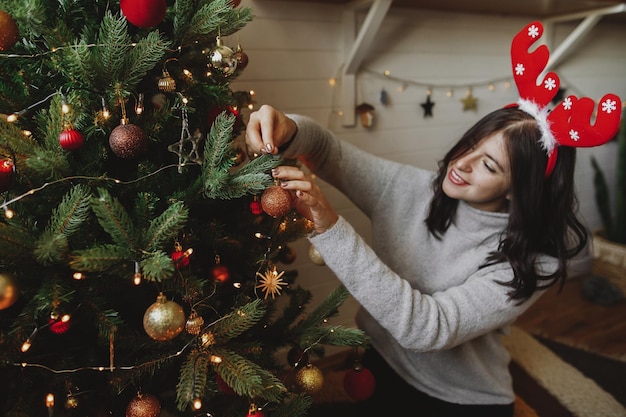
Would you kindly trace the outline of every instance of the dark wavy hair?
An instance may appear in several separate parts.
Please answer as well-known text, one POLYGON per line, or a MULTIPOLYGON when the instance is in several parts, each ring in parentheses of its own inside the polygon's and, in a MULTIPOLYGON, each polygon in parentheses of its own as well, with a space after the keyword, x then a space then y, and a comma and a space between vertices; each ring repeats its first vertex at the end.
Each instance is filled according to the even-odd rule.
POLYGON ((425 222, 431 234, 440 239, 454 219, 459 201, 448 197, 443 191, 442 186, 449 163, 463 155, 483 139, 500 131, 505 140, 509 157, 511 177, 508 226, 503 232, 498 249, 489 255, 481 267, 509 261, 514 273, 513 280, 501 283, 510 287, 509 296, 513 299, 524 301, 538 289, 550 287, 558 282, 563 283, 567 277, 567 262, 587 246, 588 232, 578 217, 578 201, 575 193, 574 176, 576 149, 569 147, 559 147, 555 169, 547 179, 544 174, 548 155, 539 142, 541 134, 535 118, 515 107, 507 107, 492 112, 484 117, 468 130, 439 163, 437 174, 433 182, 434 194, 425 222), (558 269, 549 275, 537 267, 537 260, 541 255, 548 255, 558 259, 558 269))

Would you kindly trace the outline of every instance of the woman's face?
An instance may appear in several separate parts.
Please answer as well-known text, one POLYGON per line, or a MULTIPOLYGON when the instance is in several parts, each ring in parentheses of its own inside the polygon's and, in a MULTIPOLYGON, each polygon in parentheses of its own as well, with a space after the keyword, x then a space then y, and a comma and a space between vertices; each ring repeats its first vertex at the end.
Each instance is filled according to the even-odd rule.
POLYGON ((447 174, 442 184, 444 193, 449 197, 467 202, 471 206, 480 210, 498 212, 503 212, 507 211, 510 183, 510 165, 502 134, 498 132, 484 139, 462 156, 450 162, 447 168, 447 174))

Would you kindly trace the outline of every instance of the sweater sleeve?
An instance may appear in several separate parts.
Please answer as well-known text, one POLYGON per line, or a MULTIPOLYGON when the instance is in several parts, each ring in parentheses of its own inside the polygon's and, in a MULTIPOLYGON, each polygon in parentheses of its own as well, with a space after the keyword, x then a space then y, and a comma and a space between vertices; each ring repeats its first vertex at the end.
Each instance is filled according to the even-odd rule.
POLYGON ((380 260, 373 251, 344 218, 340 218, 334 226, 321 234, 311 235, 309 239, 331 269, 365 310, 404 348, 424 352, 451 348, 476 337, 510 324, 538 298, 540 291, 520 305, 508 298, 507 292, 510 288, 498 283, 511 281, 512 272, 508 263, 480 269, 462 284, 430 295, 424 294, 411 286, 407 280, 399 276, 380 260))
POLYGON ((339 140, 332 132, 322 127, 310 118, 304 116, 289 114, 288 116, 298 124, 298 131, 292 142, 284 151, 282 156, 286 158, 298 158, 310 171, 323 180, 336 188, 349 198, 361 211, 370 216, 374 207, 389 185, 402 165, 368 153, 344 141, 339 140))

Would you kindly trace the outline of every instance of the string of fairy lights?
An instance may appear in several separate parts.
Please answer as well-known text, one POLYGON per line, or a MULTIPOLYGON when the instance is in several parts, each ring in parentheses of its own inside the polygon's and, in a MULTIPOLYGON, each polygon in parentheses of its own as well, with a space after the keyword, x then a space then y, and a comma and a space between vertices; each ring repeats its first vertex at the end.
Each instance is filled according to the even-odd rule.
MULTIPOLYGON (((430 102, 430 97, 434 95, 435 90, 445 91, 445 97, 450 98, 454 97, 457 90, 463 90, 464 94, 460 100, 463 104, 463 110, 475 110, 477 98, 473 96, 475 90, 483 88, 490 92, 503 91, 508 92, 514 84, 513 76, 504 76, 470 82, 438 82, 418 80, 394 75, 391 70, 377 70, 365 67, 359 70, 357 81, 357 90, 367 82, 370 89, 371 78, 380 81, 379 103, 386 107, 390 103, 389 93, 385 85, 391 83, 395 85, 397 93, 405 93, 411 88, 423 89, 427 97, 427 103, 420 103, 425 111, 425 116, 432 116, 432 114, 427 114, 429 105, 434 104, 430 102), (369 77, 366 82, 365 77, 369 77)), ((553 100, 553 104, 564 98, 565 94, 573 94, 579 96, 587 96, 573 83, 567 80, 564 76, 560 75, 561 85, 557 94, 553 100)), ((367 110, 373 110, 373 106, 368 103, 362 103, 358 105, 367 110)), ((330 79, 329 84, 334 87, 338 84, 339 76, 330 79)), ((337 96, 333 96, 333 109, 336 109, 337 96)), ((342 116, 343 110, 334 110, 333 113, 342 116)), ((357 106, 357 114, 362 110, 357 106)), ((626 107, 625 102, 622 107, 626 107)))
MULTIPOLYGON (((216 320, 200 329, 192 329, 189 333, 197 335, 176 352, 157 359, 134 365, 116 365, 114 358, 114 331, 110 335, 109 351, 110 356, 108 365, 80 367, 69 369, 54 369, 38 363, 20 362, 12 365, 23 368, 39 368, 57 374, 75 373, 84 371, 111 372, 118 370, 134 370, 154 365, 181 355, 193 345, 197 343, 206 348, 211 346, 215 341, 210 328, 234 314, 246 314, 242 311, 238 310, 216 320)), ((176 169, 180 172, 183 167, 191 164, 181 159, 178 164, 167 165, 134 180, 124 181, 104 175, 95 177, 85 176, 70 176, 43 184, 5 201, 0 204, 7 218, 12 218, 15 214, 11 207, 15 203, 58 183, 80 180, 85 181, 110 182, 120 186, 139 182, 167 170, 176 169)), ((280 280, 283 273, 278 273, 275 267, 264 275, 260 273, 264 265, 260 265, 255 278, 255 295, 258 288, 265 289, 265 296, 280 294, 280 285, 286 285, 280 280), (261 284, 256 286, 260 278, 261 284)), ((57 91, 23 109, 7 115, 1 115, 8 123, 15 123, 34 109, 47 102, 57 95, 62 96, 62 116, 72 111, 65 98, 69 92, 57 91)), ((58 314, 55 310, 50 322, 35 328, 21 346, 23 354, 30 349, 39 331, 56 323, 69 323, 73 313, 58 314)), ((56 53, 66 48, 77 48, 78 46, 71 45, 36 54, 0 54, 0 59, 20 58, 35 59, 56 53)), ((111 117, 111 113, 107 106, 105 98, 101 97, 102 106, 98 116, 105 120, 111 117)), ((136 102, 134 109, 137 116, 143 112, 143 93, 134 95, 136 102)), ((54 394, 47 393, 45 403, 51 417, 53 413, 55 399, 54 394)), ((136 262, 132 279, 135 285, 139 285, 142 280, 138 262, 136 262)), ((257 232, 254 237, 268 241, 268 252, 265 256, 271 251, 272 237, 257 232)), ((248 93, 248 109, 252 110, 254 106, 253 96, 255 92, 251 89, 248 93)), ((192 407, 199 411, 203 406, 199 397, 192 401, 192 407)), ((212 354, 209 359, 213 364, 222 363, 222 358, 212 354)), ((80 272, 74 272, 72 276, 75 280, 86 279, 86 275, 80 272)), ((321 335, 318 341, 303 350, 304 354, 327 336, 321 335)), ((192 317, 196 306, 212 296, 210 294, 192 306, 192 317)), ((189 248, 181 255, 187 259, 193 252, 193 248, 189 248)), ((187 69, 183 69, 182 74, 191 79, 194 75, 187 69)), ((79 46, 92 48, 106 45, 93 43, 79 46)), ((169 76, 166 65, 171 59, 164 62, 163 74, 169 76)), ((281 223, 274 232, 278 233, 287 226, 281 223)), ((26 137, 32 136, 32 132, 23 129, 22 134, 26 137)), ((187 104, 187 99, 179 93, 182 103, 187 104)), ((241 283, 236 282, 231 285, 237 288, 241 288, 241 283)), ((74 400, 74 394, 69 393, 68 402, 74 400)), ((205 76, 211 77, 210 69, 205 76)), ((126 46, 135 47, 135 42, 126 46)), ((331 327, 327 333, 335 332, 331 327)), ((193 323, 205 323, 201 320, 193 323)), ((122 98, 117 103, 123 103, 122 98)), ((258 407, 251 403, 251 407, 258 407)), ((125 111, 124 105, 121 111, 125 111)))

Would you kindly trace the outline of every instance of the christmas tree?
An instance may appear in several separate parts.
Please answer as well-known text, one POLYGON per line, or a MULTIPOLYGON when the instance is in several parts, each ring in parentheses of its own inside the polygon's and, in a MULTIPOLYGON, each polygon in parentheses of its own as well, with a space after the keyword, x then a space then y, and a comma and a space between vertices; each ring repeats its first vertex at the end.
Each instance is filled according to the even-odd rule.
POLYGON ((0 409, 2 416, 103 416, 154 417, 159 415, 270 416, 306 416, 313 395, 323 385, 323 376, 311 361, 324 355, 326 345, 361 346, 367 341, 360 330, 327 324, 348 295, 341 285, 317 306, 309 306, 311 293, 296 284, 297 271, 287 269, 295 256, 289 244, 311 232, 311 224, 292 209, 290 196, 273 183, 269 171, 280 163, 298 163, 266 155, 247 155, 242 139, 245 122, 241 111, 252 105, 251 93, 231 90, 231 84, 249 62, 241 46, 228 46, 225 40, 252 20, 253 11, 234 0, 0 0, 0 186, 4 215, 0 223, 0 409))

